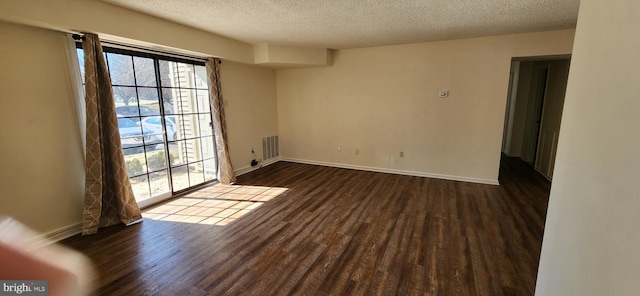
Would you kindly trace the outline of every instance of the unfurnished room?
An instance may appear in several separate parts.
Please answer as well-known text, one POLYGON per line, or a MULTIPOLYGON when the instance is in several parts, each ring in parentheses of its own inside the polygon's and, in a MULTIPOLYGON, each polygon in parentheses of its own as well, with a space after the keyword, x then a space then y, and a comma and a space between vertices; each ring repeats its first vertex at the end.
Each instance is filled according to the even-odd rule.
POLYGON ((640 2, 631 0, 401 1, 36 0, 24 1, 0 0, 0 279, 3 295, 346 295, 635 295, 640 291, 640 156, 640 2))

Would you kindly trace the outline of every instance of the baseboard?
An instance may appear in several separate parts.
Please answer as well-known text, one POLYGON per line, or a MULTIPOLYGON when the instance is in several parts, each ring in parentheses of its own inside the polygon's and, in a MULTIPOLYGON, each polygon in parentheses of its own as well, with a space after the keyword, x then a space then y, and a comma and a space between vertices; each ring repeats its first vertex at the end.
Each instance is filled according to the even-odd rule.
POLYGON ((307 164, 333 167, 351 169, 369 171, 405 175, 440 179, 457 181, 493 185, 499 185, 499 181, 497 180, 456 176, 421 172, 400 170, 391 169, 374 167, 361 166, 337 163, 308 160, 291 158, 284 157, 279 160, 286 161, 307 164))
POLYGON ((70 237, 82 233, 82 223, 78 223, 72 225, 55 230, 41 235, 41 238, 47 240, 51 242, 57 242, 70 237))
POLYGON ((540 170, 534 166, 534 170, 538 173, 543 177, 549 181, 552 182, 552 178, 551 178, 545 174, 540 170))
POLYGON ((238 176, 243 175, 248 173, 259 169, 262 167, 270 165, 281 160, 282 159, 278 156, 279 157, 274 157, 269 159, 269 160, 264 161, 257 166, 254 167, 248 166, 235 170, 234 171, 235 175, 238 176))

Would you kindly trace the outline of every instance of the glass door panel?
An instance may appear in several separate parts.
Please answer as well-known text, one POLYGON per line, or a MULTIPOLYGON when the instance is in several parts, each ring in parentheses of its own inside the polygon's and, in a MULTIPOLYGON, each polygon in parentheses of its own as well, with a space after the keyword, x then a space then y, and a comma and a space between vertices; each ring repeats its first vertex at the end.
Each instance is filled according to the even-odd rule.
POLYGON ((160 80, 164 102, 164 106, 172 106, 168 112, 166 125, 168 126, 170 120, 174 133, 173 140, 169 142, 169 149, 171 156, 171 175, 174 192, 215 179, 215 173, 204 164, 207 160, 209 167, 215 160, 215 153, 210 152, 215 150, 211 120, 212 120, 207 89, 206 71, 203 66, 166 61, 162 61, 160 67, 162 76, 160 80))
MULTIPOLYGON (((113 85, 114 99, 127 172, 137 201, 142 205, 153 203, 158 198, 164 199, 175 193, 216 179, 217 167, 212 125, 212 121, 205 67, 201 65, 166 60, 161 57, 120 50, 105 48, 105 56, 113 85)), ((78 48, 78 55, 82 74, 84 74, 83 51, 78 48)))

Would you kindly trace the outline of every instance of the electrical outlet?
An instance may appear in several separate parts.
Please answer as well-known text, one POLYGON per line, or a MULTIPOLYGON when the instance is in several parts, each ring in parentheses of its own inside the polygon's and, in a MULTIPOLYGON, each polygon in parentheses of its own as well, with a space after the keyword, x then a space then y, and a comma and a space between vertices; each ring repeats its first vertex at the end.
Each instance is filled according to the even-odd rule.
POLYGON ((337 151, 341 151, 342 149, 341 145, 340 147, 339 145, 337 148, 337 151))
POLYGON ((400 157, 404 157, 404 152, 402 151, 400 151, 400 157))
POLYGON ((358 155, 359 155, 360 150, 357 148, 355 150, 355 154, 358 155))

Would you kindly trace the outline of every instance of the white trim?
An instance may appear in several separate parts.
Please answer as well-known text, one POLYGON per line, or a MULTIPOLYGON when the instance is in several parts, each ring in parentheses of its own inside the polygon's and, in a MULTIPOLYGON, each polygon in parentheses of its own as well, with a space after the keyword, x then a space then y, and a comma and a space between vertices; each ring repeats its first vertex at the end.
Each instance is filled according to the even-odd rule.
POLYGON ((41 239, 48 242, 57 242, 70 237, 82 233, 82 223, 77 223, 72 225, 55 230, 41 235, 41 239))
POLYGON ((129 223, 128 223, 124 225, 129 226, 143 222, 144 219, 142 218, 139 219, 129 223))
POLYGON ((234 173, 238 176, 243 175, 256 170, 260 169, 261 167, 270 165, 277 162, 281 160, 282 159, 278 156, 279 157, 274 157, 266 161, 265 161, 254 167, 248 166, 235 170, 234 169, 234 173))
MULTIPOLYGON (((172 195, 172 192, 166 192, 143 200, 137 202, 138 206, 140 209, 144 209, 162 202, 175 197, 177 196, 172 195)), ((131 223, 134 224, 136 223, 131 223)))
POLYGON ((394 174, 414 176, 431 178, 449 180, 458 181, 492 185, 500 185, 498 180, 467 177, 448 175, 431 173, 411 171, 400 170, 383 168, 362 166, 353 165, 318 161, 299 159, 282 157, 281 160, 286 161, 307 164, 317 165, 341 168, 360 170, 378 172, 394 174))

